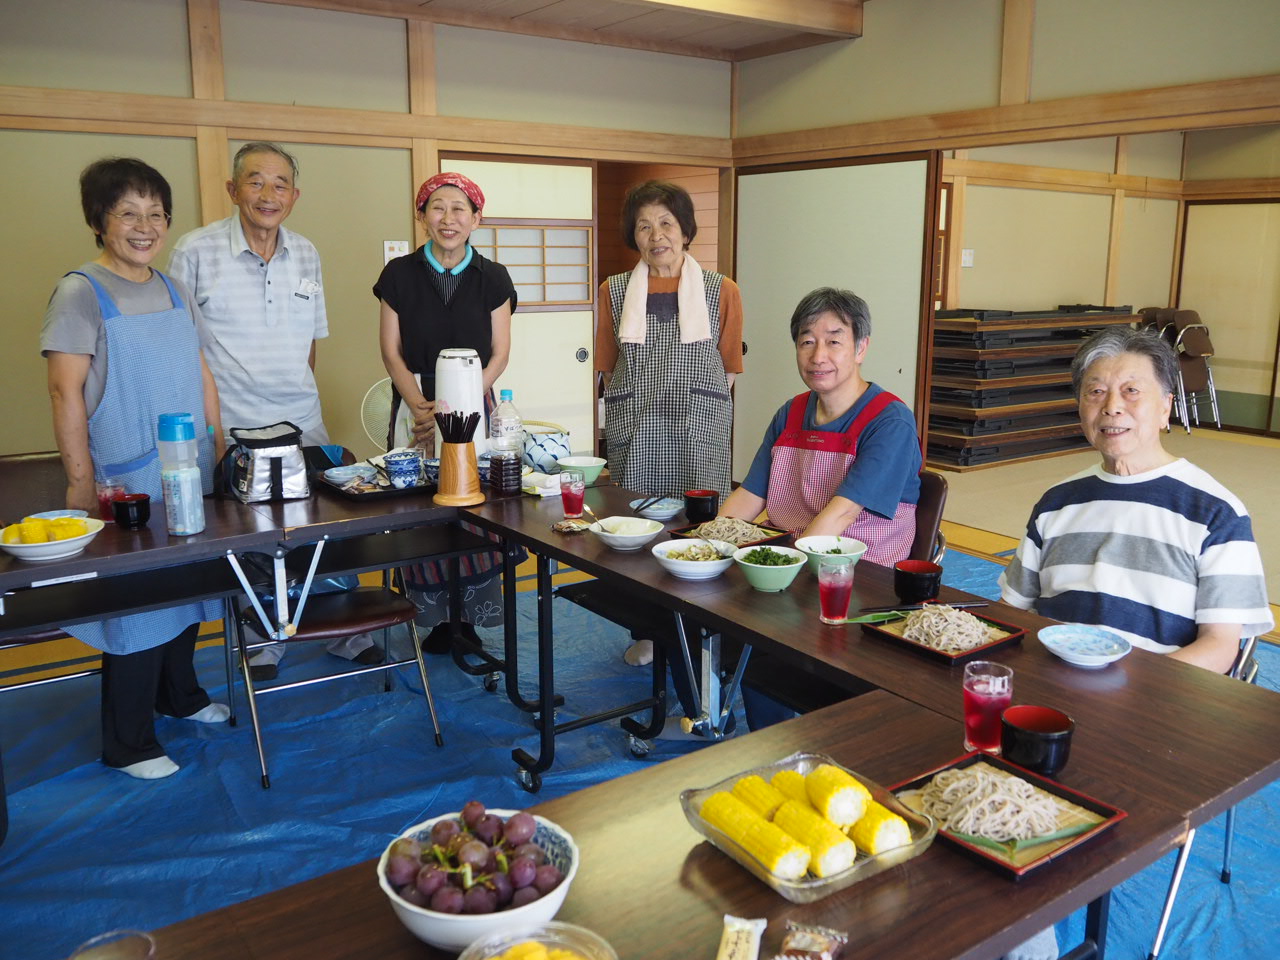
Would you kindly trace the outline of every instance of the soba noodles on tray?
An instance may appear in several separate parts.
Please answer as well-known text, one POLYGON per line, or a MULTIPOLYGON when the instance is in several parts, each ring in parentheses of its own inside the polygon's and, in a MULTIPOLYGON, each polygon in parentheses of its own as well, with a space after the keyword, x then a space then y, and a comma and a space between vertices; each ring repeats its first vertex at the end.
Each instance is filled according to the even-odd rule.
POLYGON ((904 638, 947 653, 959 653, 984 645, 1001 636, 1003 632, 990 626, 968 612, 956 609, 946 604, 927 604, 921 609, 913 612, 907 616, 902 632, 904 638))
POLYGON ((717 517, 698 526, 690 532, 695 535, 708 540, 721 540, 738 546, 770 538, 777 535, 776 531, 763 528, 735 518, 717 517))

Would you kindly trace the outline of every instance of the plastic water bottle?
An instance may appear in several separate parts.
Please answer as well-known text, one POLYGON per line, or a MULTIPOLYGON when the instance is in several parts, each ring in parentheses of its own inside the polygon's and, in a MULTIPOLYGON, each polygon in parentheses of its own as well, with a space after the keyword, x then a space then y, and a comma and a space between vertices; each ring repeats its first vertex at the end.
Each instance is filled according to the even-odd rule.
POLYGON ((495 492, 506 495, 516 494, 520 491, 524 446, 524 431, 522 417, 512 401, 512 390, 506 389, 500 391, 500 402, 491 415, 490 420, 490 483, 495 492))
POLYGON ((160 414, 158 422, 158 445, 161 468, 161 482, 168 532, 176 536, 187 536, 199 533, 205 528, 202 477, 198 461, 198 448, 193 415, 189 413, 160 414))

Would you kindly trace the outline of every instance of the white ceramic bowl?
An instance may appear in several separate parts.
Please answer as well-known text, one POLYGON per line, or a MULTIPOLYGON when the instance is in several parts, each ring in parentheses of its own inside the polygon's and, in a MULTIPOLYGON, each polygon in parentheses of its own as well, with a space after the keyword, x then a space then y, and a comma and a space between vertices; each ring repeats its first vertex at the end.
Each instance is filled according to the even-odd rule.
POLYGON ((736 550, 733 558, 752 587, 763 592, 780 592, 787 589, 804 566, 805 554, 794 548, 769 544, 756 547, 743 547, 736 550), (749 562, 744 558, 755 549, 765 549, 792 557, 797 561, 786 565, 764 565, 749 562))
MULTIPOLYGON (((534 814, 537 825, 534 840, 547 853, 547 862, 557 866, 564 875, 560 884, 548 894, 522 907, 486 914, 448 914, 413 905, 400 898, 386 879, 385 870, 391 844, 380 857, 377 867, 378 882, 397 916, 410 932, 419 939, 440 949, 458 952, 482 937, 552 920, 564 902, 579 865, 579 850, 568 832, 550 820, 534 814)), ((409 828, 401 835, 429 842, 430 828, 439 820, 460 817, 459 811, 435 817, 409 828)), ((506 819, 518 811, 491 808, 488 812, 506 819)))
POLYGON ((377 469, 371 464, 356 464, 336 466, 325 470, 323 474, 326 480, 336 484, 344 484, 358 477, 365 480, 373 480, 377 475, 377 469))
POLYGON ((703 541, 686 539, 665 541, 654 545, 651 549, 653 555, 664 569, 677 578, 696 581, 713 579, 719 576, 733 564, 733 555, 737 548, 732 544, 724 541, 712 540, 703 541), (671 558, 670 553, 684 550, 699 543, 709 543, 721 554, 721 560, 684 560, 671 558))
MULTIPOLYGON (((640 516, 655 520, 664 521, 670 520, 684 508, 683 499, 668 497, 657 501, 642 510, 637 511, 640 516)), ((651 498, 640 498, 631 501, 629 505, 633 511, 651 498)))
POLYGON ((552 921, 482 938, 471 945, 459 956, 458 960, 495 960, 515 945, 530 942, 540 944, 549 949, 558 948, 570 951, 583 960, 617 960, 617 954, 603 938, 589 929, 571 924, 552 921))
POLYGON ((591 524, 588 529, 614 550, 623 551, 636 551, 654 539, 663 529, 663 524, 655 520, 633 517, 616 516, 603 518, 599 521, 591 524))
POLYGON ((558 466, 560 470, 577 470, 583 474, 585 483, 589 485, 596 481, 607 462, 604 458, 589 456, 567 456, 558 458, 558 466))
POLYGON ((97 518, 85 518, 88 532, 80 536, 51 542, 29 544, 9 543, 0 544, 1 549, 22 560, 32 562, 41 562, 66 559, 79 555, 104 527, 104 522, 97 518))
POLYGON ((1039 640, 1050 652, 1067 662, 1080 667, 1096 669, 1121 659, 1131 651, 1132 645, 1127 639, 1107 629, 1098 626, 1078 624, 1058 624, 1041 628, 1037 634, 1039 640))
POLYGON ((852 538, 840 536, 811 536, 801 538, 795 541, 795 547, 808 557, 808 567, 816 576, 821 561, 824 557, 835 555, 838 546, 838 555, 850 557, 850 562, 855 563, 867 551, 867 545, 861 541, 852 538))

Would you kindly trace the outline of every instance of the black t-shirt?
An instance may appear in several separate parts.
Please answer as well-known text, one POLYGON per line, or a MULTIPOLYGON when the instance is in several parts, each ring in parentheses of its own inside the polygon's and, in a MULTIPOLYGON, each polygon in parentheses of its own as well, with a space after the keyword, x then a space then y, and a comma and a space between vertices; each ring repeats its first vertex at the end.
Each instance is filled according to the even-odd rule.
POLYGON ((492 355, 492 335, 491 312, 510 300, 513 313, 516 308, 517 295, 506 268, 475 252, 469 265, 459 275, 459 286, 446 305, 430 275, 435 270, 425 258, 420 248, 411 254, 394 259, 386 265, 373 289, 374 296, 386 302, 399 316, 402 357, 409 371, 433 379, 436 359, 442 349, 465 347, 475 349, 483 365, 488 365, 492 355))

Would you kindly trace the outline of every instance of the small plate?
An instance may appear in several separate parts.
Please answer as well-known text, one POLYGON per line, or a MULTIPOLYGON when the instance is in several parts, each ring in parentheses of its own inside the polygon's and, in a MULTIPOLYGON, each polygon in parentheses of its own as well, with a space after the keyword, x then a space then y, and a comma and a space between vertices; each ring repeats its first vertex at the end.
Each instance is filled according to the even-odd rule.
POLYGON ((962 769, 981 763, 1001 773, 1023 779, 1038 790, 1053 796, 1063 808, 1059 816, 1059 830, 1045 838, 1003 843, 953 832, 940 824, 937 833, 948 842, 1017 879, 1049 863, 1066 852, 1111 827, 1128 816, 1124 811, 990 754, 974 751, 909 781, 891 788, 896 797, 908 807, 913 806, 913 794, 927 785, 935 774, 948 769, 962 769))
POLYGON ((1126 656, 1132 649, 1131 643, 1123 637, 1102 627, 1079 624, 1058 624, 1041 628, 1037 635, 1042 644, 1054 655, 1073 665, 1089 669, 1101 668, 1126 656))
POLYGON ((812 903, 921 854, 930 846, 938 828, 933 818, 906 807, 890 791, 854 771, 847 769, 828 756, 816 753, 798 752, 772 764, 743 771, 708 787, 684 790, 680 795, 681 806, 690 825, 713 845, 786 899, 794 903, 812 903), (830 764, 841 768, 867 787, 873 799, 907 820, 912 839, 910 843, 872 856, 859 852, 853 866, 842 872, 822 879, 809 875, 794 881, 776 876, 759 860, 701 817, 700 811, 705 800, 716 792, 729 791, 737 780, 750 775, 759 775, 768 782, 776 772, 786 769, 806 774, 821 764, 830 764))
POLYGON ((35 519, 83 518, 89 517, 88 511, 76 509, 62 509, 60 510, 52 510, 31 514, 28 516, 35 519))
MULTIPOLYGON (((684 505, 682 500, 670 497, 659 500, 642 510, 638 511, 640 516, 661 521, 669 520, 682 510, 684 505)), ((641 504, 646 502, 650 498, 638 498, 630 502, 629 506, 634 511, 641 504)))
MULTIPOLYGON (((1002 634, 984 645, 956 653, 948 653, 904 637, 902 632, 905 627, 905 619, 881 623, 862 622, 862 628, 866 633, 886 639, 941 661, 955 664, 983 658, 996 650, 1021 642, 1026 633, 1024 629, 972 611, 961 611, 970 613, 1002 634)), ((851 622, 861 622, 856 616, 851 622)))
POLYGON ((325 470, 323 474, 324 478, 332 483, 341 484, 348 482, 358 477, 367 480, 372 480, 377 474, 377 469, 370 464, 353 464, 333 467, 325 470))

